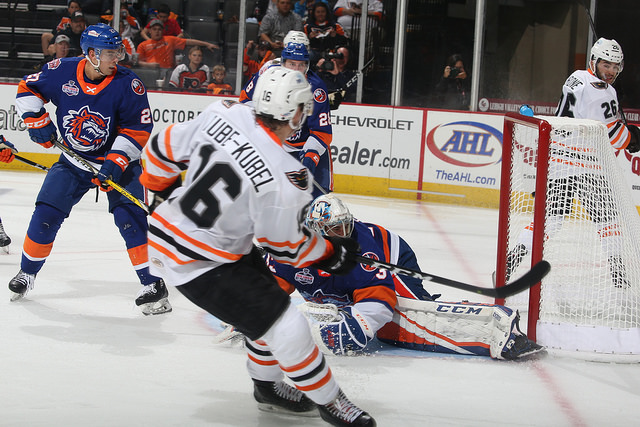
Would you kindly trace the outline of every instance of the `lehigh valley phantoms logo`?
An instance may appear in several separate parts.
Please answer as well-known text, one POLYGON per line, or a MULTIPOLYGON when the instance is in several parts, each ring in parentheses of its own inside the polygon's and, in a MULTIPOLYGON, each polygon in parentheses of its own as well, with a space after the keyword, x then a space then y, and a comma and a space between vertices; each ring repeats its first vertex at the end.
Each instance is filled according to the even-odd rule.
POLYGON ((297 187, 303 190, 307 190, 309 183, 307 170, 308 169, 304 168, 297 171, 285 172, 285 174, 291 183, 297 187))
POLYGON ((63 121, 63 126, 66 138, 68 141, 72 142, 74 148, 80 151, 87 151, 94 150, 105 144, 109 134, 109 124, 111 119, 103 117, 100 113, 90 111, 88 106, 84 106, 78 111, 70 110, 68 115, 64 116, 63 121))

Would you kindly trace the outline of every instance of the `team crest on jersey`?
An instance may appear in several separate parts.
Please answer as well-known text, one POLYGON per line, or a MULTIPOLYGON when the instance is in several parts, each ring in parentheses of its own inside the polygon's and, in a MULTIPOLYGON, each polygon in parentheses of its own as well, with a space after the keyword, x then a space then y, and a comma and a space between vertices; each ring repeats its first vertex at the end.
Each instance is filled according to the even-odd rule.
POLYGON ((48 69, 52 70, 57 68, 60 66, 61 62, 62 61, 58 58, 57 58, 47 63, 48 69))
POLYGON ((594 88, 599 89, 607 89, 608 85, 609 84, 603 81, 598 81, 596 82, 591 82, 591 84, 594 88))
POLYGON ((141 80, 140 80, 136 78, 131 81, 131 87, 134 93, 138 95, 144 95, 146 90, 141 80))
POLYGON ((317 88, 314 92, 314 98, 315 102, 320 103, 322 103, 326 101, 328 97, 327 98, 327 93, 321 88, 317 88))
POLYGON ((104 145, 108 137, 108 131, 111 118, 105 118, 100 113, 90 111, 88 106, 83 106, 80 110, 76 111, 72 110, 63 118, 63 126, 66 139, 74 143, 74 148, 80 151, 85 151, 94 150, 104 145))
POLYGON ((289 172, 285 172, 285 174, 291 183, 297 187, 303 190, 307 190, 309 183, 307 169, 303 167, 301 170, 289 172))
MULTIPOLYGON (((366 252, 361 256, 365 257, 379 261, 379 257, 373 252, 366 252)), ((365 271, 372 272, 378 269, 377 268, 369 265, 364 264, 360 264, 365 271)))
POLYGON ((75 81, 71 80, 68 81, 68 82, 62 85, 62 92, 69 96, 75 96, 79 94, 80 90, 75 81))
POLYGON ((313 284, 314 280, 314 276, 311 274, 309 269, 307 268, 302 269, 302 270, 297 272, 294 277, 297 282, 304 285, 308 285, 313 284))

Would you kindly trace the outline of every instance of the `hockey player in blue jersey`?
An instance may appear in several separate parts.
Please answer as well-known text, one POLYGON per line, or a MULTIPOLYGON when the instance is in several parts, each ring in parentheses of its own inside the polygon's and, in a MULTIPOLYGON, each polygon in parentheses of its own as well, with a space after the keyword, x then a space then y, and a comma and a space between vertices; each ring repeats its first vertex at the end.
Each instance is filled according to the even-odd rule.
POLYGON ((333 177, 332 160, 329 146, 332 140, 332 131, 329 100, 326 85, 318 75, 309 69, 310 60, 308 50, 303 43, 290 42, 282 52, 280 62, 274 61, 255 74, 245 86, 240 95, 240 102, 248 102, 252 100, 256 82, 258 77, 265 69, 275 66, 281 66, 299 71, 306 75, 308 81, 311 85, 314 98, 314 106, 313 113, 308 118, 304 126, 288 139, 285 147, 290 154, 299 159, 304 166, 312 173, 314 180, 322 189, 314 187, 313 197, 317 197, 323 193, 333 191, 333 177))
MULTIPOLYGON (((267 259, 268 265, 284 289, 290 292, 297 290, 306 302, 301 308, 311 321, 317 339, 327 350, 337 354, 359 354, 375 336, 387 343, 418 350, 488 356, 498 359, 517 359, 541 352, 543 348, 529 340, 518 330, 518 313, 506 307, 490 304, 436 301, 440 295, 431 296, 423 287, 419 279, 394 275, 387 271, 361 264, 343 276, 336 276, 311 267, 297 268, 267 259)), ((319 196, 312 204, 307 215, 306 225, 326 236, 350 237, 358 241, 364 256, 419 270, 415 254, 406 242, 396 234, 378 225, 355 220, 346 205, 332 194, 319 196)))
POLYGON ((16 106, 27 128, 31 139, 45 148, 50 148, 57 139, 59 129, 62 142, 81 157, 92 163, 99 172, 96 176, 73 158, 63 153, 47 174, 37 197, 33 214, 24 240, 20 271, 8 284, 14 300, 21 299, 34 285, 35 278, 50 254, 57 232, 75 204, 91 189, 98 185, 107 192, 109 209, 125 242, 130 259, 143 286, 136 299, 136 303, 144 314, 156 314, 171 311, 166 287, 162 279, 150 274, 148 268, 146 213, 121 194, 102 184, 107 178, 118 184, 139 199, 145 199, 145 191, 139 181, 141 171, 140 156, 153 128, 152 118, 145 87, 139 78, 129 69, 117 65, 124 56, 124 49, 121 38, 117 31, 105 24, 89 26, 82 34, 81 41, 84 57, 56 59, 45 65, 40 72, 27 76, 20 82, 16 99, 16 106), (48 101, 56 106, 55 123, 43 107, 48 101))

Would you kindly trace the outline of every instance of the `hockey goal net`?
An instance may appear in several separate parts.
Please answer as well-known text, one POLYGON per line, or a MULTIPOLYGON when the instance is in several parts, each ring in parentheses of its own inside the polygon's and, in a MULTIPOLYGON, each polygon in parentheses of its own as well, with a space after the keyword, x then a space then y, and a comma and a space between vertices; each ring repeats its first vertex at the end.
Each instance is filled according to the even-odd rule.
POLYGON ((550 273, 527 293, 497 302, 519 310, 527 320, 527 335, 552 351, 569 352, 581 358, 599 360, 640 361, 640 219, 608 138, 606 127, 600 122, 560 117, 528 117, 510 113, 505 115, 500 200, 496 286, 501 286, 519 276, 542 258, 552 264, 550 273))

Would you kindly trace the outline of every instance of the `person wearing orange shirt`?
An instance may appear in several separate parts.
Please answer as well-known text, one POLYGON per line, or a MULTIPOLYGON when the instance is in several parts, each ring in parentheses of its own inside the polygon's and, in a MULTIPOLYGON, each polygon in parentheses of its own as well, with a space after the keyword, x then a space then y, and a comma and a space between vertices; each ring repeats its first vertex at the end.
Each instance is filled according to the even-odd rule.
POLYGON ((216 44, 194 39, 188 39, 164 35, 163 31, 164 25, 159 19, 151 20, 149 27, 151 35, 150 39, 143 42, 137 47, 138 59, 138 65, 144 67, 169 69, 175 67, 175 50, 182 50, 187 46, 195 45, 204 47, 212 51, 219 48, 216 44))

